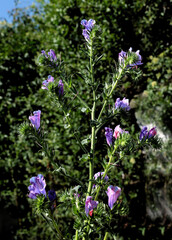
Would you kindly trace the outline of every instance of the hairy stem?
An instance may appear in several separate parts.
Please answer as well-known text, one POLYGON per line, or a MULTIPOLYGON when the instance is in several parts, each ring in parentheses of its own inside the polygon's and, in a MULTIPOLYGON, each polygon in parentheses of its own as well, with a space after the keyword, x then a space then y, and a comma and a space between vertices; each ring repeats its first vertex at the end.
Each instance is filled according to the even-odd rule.
MULTIPOLYGON (((111 164, 111 162, 113 158, 113 156, 116 150, 116 148, 114 148, 113 152, 112 152, 110 157, 109 160, 108 165, 107 165, 102 178, 101 183, 102 184, 107 173, 111 164)), ((95 202, 98 198, 98 197, 100 190, 101 186, 100 185, 97 189, 97 192, 95 198, 95 202)))
MULTIPOLYGON (((96 100, 96 95, 94 85, 93 68, 93 51, 92 40, 91 38, 90 45, 90 78, 92 83, 93 95, 93 105, 91 115, 91 120, 94 121, 95 119, 96 100)), ((95 126, 92 126, 91 131, 91 150, 92 158, 90 159, 89 166, 89 180, 92 180, 93 178, 93 171, 94 159, 95 143, 95 126)), ((89 181, 87 195, 88 197, 91 193, 92 187, 92 181, 89 181)))
POLYGON ((116 87, 118 82, 120 79, 122 75, 124 70, 126 67, 126 65, 125 65, 121 68, 120 69, 117 76, 116 75, 116 80, 117 81, 113 82, 111 90, 109 94, 107 94, 106 100, 105 100, 99 115, 97 120, 98 122, 101 118, 103 112, 105 108, 107 103, 107 99, 109 99, 116 87))

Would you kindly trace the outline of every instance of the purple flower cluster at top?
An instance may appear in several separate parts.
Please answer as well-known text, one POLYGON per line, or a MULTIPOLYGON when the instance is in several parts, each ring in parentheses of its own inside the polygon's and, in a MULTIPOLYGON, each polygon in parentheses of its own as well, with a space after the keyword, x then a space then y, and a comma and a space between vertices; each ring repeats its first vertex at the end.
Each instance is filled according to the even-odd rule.
POLYGON ((48 197, 50 201, 54 201, 55 200, 57 196, 55 191, 53 190, 49 190, 48 193, 48 197))
POLYGON ((29 198, 34 199, 38 198, 37 197, 37 195, 45 195, 46 197, 46 190, 45 192, 46 183, 44 178, 42 174, 38 174, 38 176, 36 177, 32 177, 30 180, 31 185, 28 188, 30 192, 29 194, 29 198))
POLYGON ((41 112, 39 109, 38 111, 34 111, 33 113, 34 115, 33 116, 29 116, 29 120, 31 121, 32 126, 36 128, 36 130, 38 130, 40 126, 40 120, 41 112))
MULTIPOLYGON (((94 174, 94 179, 96 180, 101 177, 102 180, 103 178, 104 172, 96 172, 98 173, 94 174)), ((109 178, 106 174, 104 178, 104 179, 106 183, 109 179, 109 178)), ((94 183, 93 188, 95 188, 95 184, 94 183)))
POLYGON ((93 210, 93 209, 97 207, 98 203, 98 201, 94 201, 92 200, 92 196, 88 196, 85 203, 85 211, 88 218, 88 216, 89 212, 93 210))
POLYGON ((62 81, 63 80, 59 80, 58 89, 59 87, 59 97, 63 96, 64 90, 64 85, 62 81))
POLYGON ((54 82, 54 77, 53 77, 50 75, 49 75, 47 80, 44 80, 42 84, 43 84, 42 89, 44 89, 48 90, 48 88, 47 88, 49 83, 52 82, 54 82))
POLYGON ((88 41, 90 40, 90 33, 95 24, 95 20, 91 19, 87 21, 88 20, 83 19, 81 22, 81 26, 82 25, 86 28, 84 29, 83 30, 82 34, 87 42, 88 41))
POLYGON ((52 61, 57 61, 57 58, 55 53, 51 48, 49 52, 48 51, 48 56, 45 51, 46 50, 42 50, 41 52, 46 58, 50 58, 50 61, 54 62, 52 61))
POLYGON ((120 187, 110 185, 108 188, 106 194, 107 192, 108 198, 108 204, 111 210, 112 210, 114 204, 117 200, 118 196, 119 197, 121 193, 121 188, 118 188, 120 187))
POLYGON ((120 98, 117 98, 115 104, 115 109, 122 108, 126 110, 127 111, 131 110, 130 109, 129 102, 129 100, 125 98, 122 99, 124 100, 120 100, 120 98))
MULTIPOLYGON (((142 61, 142 58, 140 54, 138 53, 141 51, 137 50, 136 52, 132 52, 132 48, 130 46, 129 53, 131 54, 135 54, 136 59, 135 62, 128 65, 126 66, 128 67, 132 67, 140 65, 144 64, 140 61, 142 61)), ((124 63, 128 56, 127 52, 124 52, 123 50, 119 53, 118 57, 119 63, 120 65, 124 65, 124 63)))
POLYGON ((144 139, 145 141, 148 137, 148 139, 153 137, 157 134, 156 127, 154 127, 148 131, 146 126, 142 126, 144 127, 142 129, 139 137, 140 141, 144 139))
POLYGON ((120 125, 117 125, 114 130, 114 133, 113 130, 111 128, 105 127, 105 134, 107 143, 110 147, 113 143, 113 137, 117 139, 121 134, 125 133, 129 133, 128 131, 124 131, 124 130, 120 128, 120 125))

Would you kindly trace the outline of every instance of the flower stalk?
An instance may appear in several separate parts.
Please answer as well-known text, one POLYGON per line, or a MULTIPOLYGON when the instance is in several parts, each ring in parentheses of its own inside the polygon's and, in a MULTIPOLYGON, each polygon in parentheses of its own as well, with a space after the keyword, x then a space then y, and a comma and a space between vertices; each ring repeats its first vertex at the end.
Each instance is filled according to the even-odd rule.
MULTIPOLYGON (((93 174, 94 158, 95 144, 95 126, 92 126, 91 129, 91 150, 92 158, 90 159, 89 166, 89 181, 90 179, 88 186, 87 197, 90 196, 92 188, 92 184, 93 174)), ((96 103, 96 94, 94 86, 94 81, 93 64, 93 41, 91 37, 90 42, 90 47, 89 45, 90 53, 90 77, 92 85, 93 93, 93 105, 91 115, 91 120, 94 121, 95 121, 95 117, 96 103)))

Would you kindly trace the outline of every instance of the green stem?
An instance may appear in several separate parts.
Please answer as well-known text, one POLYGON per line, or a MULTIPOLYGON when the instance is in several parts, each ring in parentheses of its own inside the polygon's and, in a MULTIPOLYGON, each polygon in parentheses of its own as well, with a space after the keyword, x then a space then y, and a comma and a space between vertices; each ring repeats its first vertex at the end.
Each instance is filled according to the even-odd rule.
MULTIPOLYGON (((95 119, 96 100, 96 95, 94 85, 93 68, 93 60, 92 62, 93 52, 92 40, 91 38, 90 45, 90 78, 92 83, 93 93, 93 105, 91 115, 91 120, 94 121, 95 119)), ((95 143, 95 126, 92 126, 91 135, 91 149, 92 157, 89 162, 89 180, 92 180, 93 178, 93 171, 94 159, 95 143)), ((88 197, 91 193, 92 187, 92 181, 89 181, 87 195, 88 197)))
POLYGON ((107 103, 107 99, 109 99, 113 92, 116 87, 117 84, 121 77, 123 73, 123 70, 127 67, 124 65, 122 69, 118 72, 118 74, 116 78, 116 80, 112 85, 111 91, 110 92, 107 96, 106 98, 107 98, 104 102, 104 103, 101 110, 97 120, 99 122, 100 119, 107 103))
POLYGON ((107 233, 106 231, 105 236, 103 240, 107 240, 108 238, 108 231, 107 233))
MULTIPOLYGON (((113 158, 113 156, 116 150, 116 149, 115 147, 109 159, 108 165, 107 165, 105 170, 104 173, 101 183, 103 183, 105 177, 107 173, 110 166, 111 162, 113 158)), ((98 198, 98 197, 100 190, 101 186, 100 185, 97 189, 97 192, 95 198, 95 202, 98 198)))
POLYGON ((78 230, 76 230, 75 235, 75 240, 78 240, 78 230))

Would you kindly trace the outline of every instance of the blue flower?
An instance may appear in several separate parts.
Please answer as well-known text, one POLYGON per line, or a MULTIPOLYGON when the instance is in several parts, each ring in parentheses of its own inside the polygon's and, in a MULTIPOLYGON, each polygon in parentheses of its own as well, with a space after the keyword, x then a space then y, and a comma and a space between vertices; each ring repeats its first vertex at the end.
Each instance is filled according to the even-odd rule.
POLYGON ((113 143, 113 130, 111 128, 105 127, 105 134, 107 143, 110 147, 113 143))
POLYGON ((31 185, 28 188, 30 192, 29 194, 29 198, 34 199, 38 198, 37 197, 37 195, 45 195, 46 197, 46 190, 45 192, 46 183, 44 178, 42 174, 38 174, 38 176, 36 177, 32 177, 30 180, 31 185))
POLYGON ((55 53, 51 48, 50 51, 48 53, 49 56, 51 61, 57 61, 57 58, 55 53))
POLYGON ((51 62, 56 61, 57 61, 57 58, 55 53, 51 48, 49 52, 48 51, 48 56, 45 51, 46 50, 42 50, 41 52, 42 54, 45 58, 50 58, 50 60, 51 62))
POLYGON ((81 22, 81 26, 82 24, 85 28, 84 30, 83 28, 83 33, 82 34, 87 42, 88 41, 90 40, 90 33, 95 24, 95 20, 91 19, 87 21, 88 20, 83 19, 81 22))
POLYGON ((53 190, 49 190, 48 193, 48 197, 50 201, 54 201, 55 200, 57 196, 56 197, 56 192, 53 190))
POLYGON ((130 109, 129 102, 129 100, 125 98, 122 99, 124 100, 120 100, 120 98, 117 98, 115 104, 115 109, 122 108, 126 110, 127 111, 131 110, 130 109))

